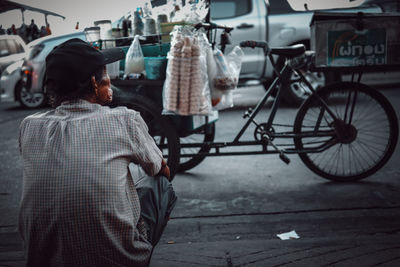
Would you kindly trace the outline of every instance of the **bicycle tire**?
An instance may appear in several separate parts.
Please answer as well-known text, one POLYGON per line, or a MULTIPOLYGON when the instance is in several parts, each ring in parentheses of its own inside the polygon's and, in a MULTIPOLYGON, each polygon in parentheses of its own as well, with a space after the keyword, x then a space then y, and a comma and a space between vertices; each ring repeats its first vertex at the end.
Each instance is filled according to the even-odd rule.
POLYGON ((154 138, 156 143, 160 148, 164 156, 166 151, 167 153, 167 164, 170 169, 171 182, 179 168, 180 148, 179 138, 175 129, 170 125, 174 125, 170 121, 166 116, 162 116, 162 112, 161 108, 157 106, 154 102, 146 97, 139 95, 134 95, 123 100, 123 102, 118 102, 118 106, 125 106, 129 108, 139 112, 146 123, 149 129, 150 135, 154 138), (167 150, 163 149, 160 146, 164 144, 166 140, 167 150))
MULTIPOLYGON (((200 164, 205 158, 207 156, 203 155, 197 155, 193 157, 192 157, 185 161, 186 157, 180 157, 180 162, 178 170, 179 172, 183 172, 193 168, 200 164)), ((194 135, 198 135, 204 136, 204 138, 200 137, 199 136, 199 141, 196 140, 196 142, 204 142, 202 143, 210 142, 214 141, 215 135, 215 124, 214 122, 206 125, 206 128, 201 129, 197 132, 194 133, 194 135)), ((201 146, 198 151, 194 152, 195 153, 206 153, 210 151, 211 147, 206 145, 201 146)), ((180 140, 180 144, 189 143, 191 142, 186 140, 189 138, 193 138, 193 135, 189 135, 188 137, 181 137, 180 140)), ((181 155, 185 148, 181 147, 181 155)))
MULTIPOLYGON (((328 142, 338 142, 319 153, 299 153, 300 158, 310 170, 324 178, 335 181, 346 182, 363 179, 375 173, 387 163, 394 151, 398 138, 398 122, 396 114, 391 104, 381 93, 370 87, 361 83, 343 82, 329 85, 320 89, 317 94, 321 97, 340 119, 348 120, 351 113, 351 107, 346 109, 347 104, 354 104, 352 125, 356 131, 348 123, 345 133, 347 138, 340 138, 336 128, 334 136, 329 137, 320 137, 312 139, 298 137, 294 137, 294 143, 297 150, 308 148, 320 141, 322 145, 328 142), (342 157, 336 160, 337 155, 342 157), (380 146, 378 142, 383 142, 380 146), (348 116, 344 115, 347 111, 348 116), (336 170, 333 169, 336 164, 336 170)), ((322 109, 321 102, 315 94, 305 101, 297 113, 294 126, 294 134, 300 134, 308 129, 316 126, 312 122, 313 113, 318 114, 316 124, 321 117, 321 124, 318 130, 327 129, 334 130, 332 117, 322 109)))

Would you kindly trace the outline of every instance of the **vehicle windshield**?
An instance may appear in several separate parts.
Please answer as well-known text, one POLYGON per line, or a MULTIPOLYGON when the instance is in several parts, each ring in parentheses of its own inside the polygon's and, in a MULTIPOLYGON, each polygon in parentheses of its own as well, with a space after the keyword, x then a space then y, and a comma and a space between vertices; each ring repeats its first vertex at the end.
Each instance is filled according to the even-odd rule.
POLYGON ((21 44, 20 44, 13 39, 1 39, 0 42, 0 57, 5 57, 13 54, 24 53, 25 51, 21 44))
POLYGON ((345 8, 350 8, 357 7, 365 3, 367 1, 365 0, 334 0, 336 1, 328 0, 287 0, 290 5, 293 9, 297 11, 318 10, 334 9, 345 8))
POLYGON ((8 48, 7 47, 6 40, 0 40, 0 57, 8 56, 9 54, 8 48))

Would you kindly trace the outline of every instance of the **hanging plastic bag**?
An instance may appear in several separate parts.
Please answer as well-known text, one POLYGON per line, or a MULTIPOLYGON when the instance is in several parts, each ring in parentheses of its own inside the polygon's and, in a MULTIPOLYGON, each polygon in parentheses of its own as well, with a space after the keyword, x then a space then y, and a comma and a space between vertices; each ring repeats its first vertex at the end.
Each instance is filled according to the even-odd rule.
POLYGON ((144 22, 144 35, 146 36, 156 34, 156 23, 155 19, 152 18, 151 4, 148 2, 147 1, 144 5, 144 11, 143 9, 144 14, 144 18, 143 16, 144 22))
POLYGON ((192 0, 190 0, 183 8, 184 13, 187 14, 184 20, 188 23, 193 24, 201 23, 202 22, 202 18, 200 16, 197 12, 197 5, 196 1, 192 0))
MULTIPOLYGON (((217 106, 221 101, 224 93, 219 90, 216 90, 213 86, 213 82, 216 77, 218 69, 216 62, 214 58, 214 53, 211 47, 211 45, 207 50, 207 70, 208 74, 209 84, 211 91, 211 100, 213 109, 217 109, 214 107, 217 106)), ((229 108, 232 105, 228 105, 229 108)))
POLYGON ((176 25, 172 35, 171 49, 168 55, 168 60, 166 80, 164 84, 163 97, 164 114, 193 115, 210 115, 212 111, 211 104, 210 90, 208 82, 208 78, 206 62, 206 52, 205 48, 208 43, 203 33, 196 32, 193 27, 187 26, 176 27, 176 25))
POLYGON ((193 36, 192 43, 192 52, 191 69, 191 73, 190 80, 191 78, 190 95, 190 107, 189 112, 193 115, 210 115, 212 110, 211 101, 210 90, 208 82, 207 66, 206 61, 206 50, 204 50, 204 35, 200 35, 193 36))
POLYGON ((218 68, 217 70, 218 72, 216 76, 213 81, 213 88, 220 90, 231 90, 236 88, 238 81, 243 53, 240 47, 236 46, 229 55, 225 57, 221 51, 216 48, 214 52, 214 57, 218 68))
POLYGON ((144 65, 144 58, 142 50, 140 44, 138 35, 136 35, 132 43, 127 52, 125 60, 125 74, 129 75, 130 74, 132 73, 139 74, 143 72, 145 68, 144 65))
POLYGON ((243 52, 240 47, 236 46, 226 57, 220 50, 216 48, 214 52, 209 52, 208 55, 208 63, 207 61, 209 79, 212 97, 212 104, 214 110, 219 110, 229 108, 233 106, 233 95, 232 90, 236 88, 238 83, 241 67, 243 55, 243 52))
POLYGON ((139 11, 134 11, 133 20, 133 34, 134 36, 139 35, 139 36, 143 35, 143 33, 144 25, 139 11))
POLYGON ((242 62, 244 54, 242 49, 238 46, 235 46, 231 52, 226 56, 226 60, 228 64, 228 68, 234 81, 235 85, 233 89, 235 89, 237 86, 239 79, 239 75, 241 70, 242 62))

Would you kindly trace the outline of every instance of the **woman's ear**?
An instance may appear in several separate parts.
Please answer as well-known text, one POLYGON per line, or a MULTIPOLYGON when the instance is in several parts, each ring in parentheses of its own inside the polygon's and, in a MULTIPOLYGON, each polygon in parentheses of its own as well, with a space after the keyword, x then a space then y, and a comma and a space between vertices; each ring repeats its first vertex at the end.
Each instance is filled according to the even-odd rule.
POLYGON ((95 96, 98 96, 98 85, 96 81, 94 76, 91 77, 91 82, 94 90, 95 96))

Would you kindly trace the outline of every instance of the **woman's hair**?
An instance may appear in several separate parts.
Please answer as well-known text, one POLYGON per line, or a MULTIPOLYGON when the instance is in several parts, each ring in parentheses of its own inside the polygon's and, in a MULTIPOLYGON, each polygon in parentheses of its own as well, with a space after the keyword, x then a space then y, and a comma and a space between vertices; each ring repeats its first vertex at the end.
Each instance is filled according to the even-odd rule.
POLYGON ((59 106, 62 102, 67 101, 75 101, 79 99, 87 97, 94 93, 94 89, 92 84, 91 77, 94 76, 97 83, 101 83, 103 79, 104 73, 104 67, 102 67, 97 70, 86 80, 82 82, 77 81, 72 79, 67 81, 65 80, 56 80, 48 79, 45 83, 46 89, 50 104, 54 107, 59 106))

